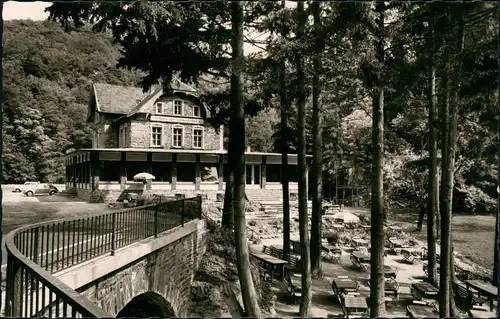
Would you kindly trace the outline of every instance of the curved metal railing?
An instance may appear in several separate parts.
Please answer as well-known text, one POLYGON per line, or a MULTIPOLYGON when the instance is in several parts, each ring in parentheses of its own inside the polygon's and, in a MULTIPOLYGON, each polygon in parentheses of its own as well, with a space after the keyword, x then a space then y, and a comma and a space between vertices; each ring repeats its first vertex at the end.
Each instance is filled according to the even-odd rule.
POLYGON ((201 197, 196 197, 138 207, 112 212, 96 214, 80 217, 55 220, 24 226, 9 233, 5 239, 7 254, 7 267, 5 305, 4 315, 11 317, 69 317, 74 318, 89 317, 102 318, 110 316, 88 299, 66 285, 54 275, 59 272, 97 257, 109 254, 113 255, 115 250, 126 246, 178 226, 183 226, 186 221, 201 218, 201 197))

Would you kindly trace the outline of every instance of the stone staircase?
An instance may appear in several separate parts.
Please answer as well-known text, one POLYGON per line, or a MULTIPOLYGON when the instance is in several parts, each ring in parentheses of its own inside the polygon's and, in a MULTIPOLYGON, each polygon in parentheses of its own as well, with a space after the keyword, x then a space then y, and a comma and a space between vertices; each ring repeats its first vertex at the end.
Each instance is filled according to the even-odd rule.
POLYGON ((248 200, 254 202, 282 202, 283 198, 281 190, 277 190, 257 189, 246 189, 245 191, 247 199, 248 200))

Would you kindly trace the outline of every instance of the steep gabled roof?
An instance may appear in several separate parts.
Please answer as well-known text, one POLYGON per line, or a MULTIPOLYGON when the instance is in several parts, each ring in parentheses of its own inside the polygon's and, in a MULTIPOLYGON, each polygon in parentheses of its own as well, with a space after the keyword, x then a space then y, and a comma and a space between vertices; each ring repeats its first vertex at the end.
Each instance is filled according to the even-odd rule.
MULTIPOLYGON (((93 93, 96 103, 96 111, 104 113, 109 113, 121 115, 128 117, 138 113, 149 113, 151 109, 152 104, 164 93, 161 85, 153 86, 148 92, 144 92, 142 88, 130 86, 124 86, 99 83, 93 84, 93 93)), ((175 76, 170 84, 171 94, 179 93, 188 95, 199 99, 199 94, 195 89, 182 82, 175 76)), ((208 117, 210 116, 210 111, 207 105, 202 101, 200 101, 208 117)))
POLYGON ((198 96, 198 93, 195 89, 180 81, 179 78, 174 76, 171 82, 170 86, 173 91, 179 91, 187 93, 190 93, 195 95, 198 96))
POLYGON ((151 94, 150 92, 144 92, 142 88, 127 86, 114 85, 101 83, 96 83, 93 85, 94 95, 96 99, 97 111, 105 113, 122 114, 126 114, 136 106, 140 102, 151 94))
POLYGON ((156 100, 163 94, 163 90, 161 86, 158 86, 155 91, 154 91, 148 96, 138 103, 136 107, 135 107, 127 113, 127 117, 129 117, 135 114, 140 113, 141 113, 141 108, 143 113, 148 113, 151 109, 152 103, 156 100))

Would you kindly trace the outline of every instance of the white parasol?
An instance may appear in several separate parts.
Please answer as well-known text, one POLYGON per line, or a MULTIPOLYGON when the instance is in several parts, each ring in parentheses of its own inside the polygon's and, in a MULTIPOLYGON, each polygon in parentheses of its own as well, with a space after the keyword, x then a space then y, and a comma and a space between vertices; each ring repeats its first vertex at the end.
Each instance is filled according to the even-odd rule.
POLYGON ((139 173, 134 176, 134 180, 154 180, 155 178, 156 177, 151 174, 146 172, 141 172, 143 173, 139 173))
POLYGON ((342 220, 343 223, 358 223, 360 222, 359 218, 355 215, 351 213, 347 212, 340 212, 336 213, 331 217, 335 220, 342 220))

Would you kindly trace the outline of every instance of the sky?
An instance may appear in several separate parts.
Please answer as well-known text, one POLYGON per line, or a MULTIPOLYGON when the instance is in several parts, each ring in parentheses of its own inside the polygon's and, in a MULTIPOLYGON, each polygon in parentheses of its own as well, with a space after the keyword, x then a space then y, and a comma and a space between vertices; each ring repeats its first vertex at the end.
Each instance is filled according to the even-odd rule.
MULTIPOLYGON (((3 19, 6 20, 24 19, 39 20, 44 20, 48 18, 48 12, 44 12, 44 9, 50 5, 50 2, 23 2, 9 1, 4 3, 3 14, 3 19)), ((261 51, 261 50, 254 46, 245 43, 244 48, 245 54, 261 51)), ((250 35, 249 38, 254 38, 260 40, 264 40, 265 36, 250 35)))
POLYGON ((4 3, 3 12, 3 20, 24 19, 39 20, 43 20, 48 18, 48 13, 43 11, 51 3, 43 2, 15 2, 9 1, 4 3))

